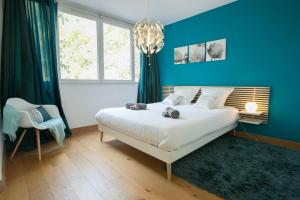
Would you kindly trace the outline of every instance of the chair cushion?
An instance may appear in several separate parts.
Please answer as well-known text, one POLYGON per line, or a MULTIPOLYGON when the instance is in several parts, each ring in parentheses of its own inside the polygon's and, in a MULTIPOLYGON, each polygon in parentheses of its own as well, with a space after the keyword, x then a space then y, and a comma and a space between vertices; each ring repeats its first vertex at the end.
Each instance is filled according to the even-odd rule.
POLYGON ((33 117, 36 122, 41 123, 47 121, 51 119, 51 117, 43 106, 38 106, 38 107, 31 110, 30 113, 31 113, 33 117))

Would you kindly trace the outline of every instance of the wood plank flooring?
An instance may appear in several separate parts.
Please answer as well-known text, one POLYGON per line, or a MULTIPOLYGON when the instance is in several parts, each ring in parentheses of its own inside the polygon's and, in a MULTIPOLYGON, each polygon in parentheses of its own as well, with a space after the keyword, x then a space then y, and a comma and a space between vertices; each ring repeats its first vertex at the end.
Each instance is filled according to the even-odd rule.
POLYGON ((4 191, 0 195, 1 200, 87 200, 169 200, 191 200, 195 199, 212 200, 216 200, 220 198, 203 190, 197 188, 173 176, 171 183, 167 181, 164 167, 164 163, 123 143, 104 135, 104 142, 100 142, 100 134, 96 131, 89 130, 76 133, 71 137, 65 140, 64 148, 59 149, 54 142, 42 146, 42 161, 39 163, 36 151, 24 152, 18 151, 13 160, 6 159, 6 186, 4 191))

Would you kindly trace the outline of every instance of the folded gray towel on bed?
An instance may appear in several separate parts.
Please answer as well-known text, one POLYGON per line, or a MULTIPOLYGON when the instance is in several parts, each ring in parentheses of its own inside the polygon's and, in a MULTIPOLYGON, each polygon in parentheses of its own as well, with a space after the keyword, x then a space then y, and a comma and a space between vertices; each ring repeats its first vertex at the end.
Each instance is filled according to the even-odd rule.
POLYGON ((169 107, 168 109, 167 107, 167 111, 170 117, 174 119, 178 119, 180 114, 178 110, 172 109, 174 108, 169 107))
POLYGON ((166 118, 170 118, 170 116, 168 112, 166 111, 165 110, 162 114, 162 116, 166 118))
POLYGON ((133 103, 126 103, 125 107, 127 108, 125 109, 131 109, 129 108, 135 104, 133 103))
POLYGON ((128 109, 135 110, 146 110, 147 108, 147 104, 143 103, 128 103, 124 106, 128 109))
POLYGON ((173 107, 169 107, 165 109, 167 110, 163 112, 162 115, 162 116, 167 118, 178 119, 180 115, 179 111, 172 108, 173 107))

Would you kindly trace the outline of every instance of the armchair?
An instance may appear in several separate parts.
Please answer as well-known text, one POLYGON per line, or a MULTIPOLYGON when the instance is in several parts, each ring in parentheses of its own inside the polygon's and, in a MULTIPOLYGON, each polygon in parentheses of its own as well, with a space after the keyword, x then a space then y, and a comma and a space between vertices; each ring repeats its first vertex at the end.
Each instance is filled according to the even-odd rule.
POLYGON ((28 102, 22 99, 18 98, 11 98, 8 99, 4 108, 4 112, 3 119, 4 120, 3 127, 3 132, 10 136, 11 140, 15 140, 16 136, 15 133, 19 127, 24 128, 24 130, 21 135, 10 157, 12 159, 20 145, 23 138, 26 133, 26 128, 35 128, 36 140, 38 152, 38 157, 40 161, 41 159, 40 131, 41 130, 49 129, 51 133, 56 132, 54 135, 57 141, 61 141, 61 145, 64 138, 64 130, 65 126, 60 116, 58 109, 55 105, 43 105, 43 106, 51 117, 49 121, 41 123, 36 122, 28 111, 35 108, 40 105, 35 105, 28 102), (57 133, 59 132, 63 132, 63 135, 57 133))

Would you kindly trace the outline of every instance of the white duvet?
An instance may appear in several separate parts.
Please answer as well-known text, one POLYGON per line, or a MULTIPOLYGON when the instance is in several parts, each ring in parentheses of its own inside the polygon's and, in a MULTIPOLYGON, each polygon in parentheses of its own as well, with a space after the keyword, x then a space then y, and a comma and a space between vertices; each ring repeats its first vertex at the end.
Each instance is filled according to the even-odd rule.
POLYGON ((226 107, 219 109, 208 110, 197 108, 191 105, 182 105, 172 107, 180 111, 180 119, 163 118, 162 113, 167 106, 161 103, 155 103, 153 104, 148 104, 147 110, 141 110, 137 111, 133 110, 129 110, 124 107, 103 109, 96 114, 96 118, 101 128, 101 124, 105 126, 137 139, 156 146, 163 150, 170 151, 175 150, 206 135, 230 125, 236 122, 238 118, 238 109, 231 107, 226 107))

